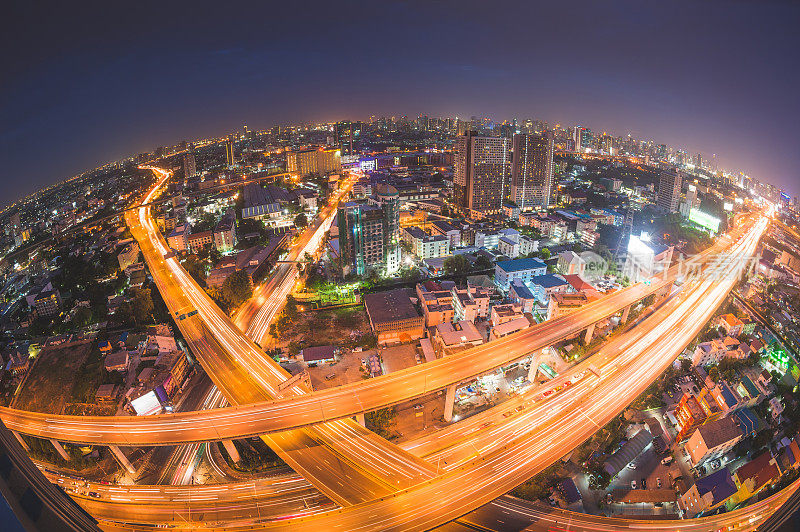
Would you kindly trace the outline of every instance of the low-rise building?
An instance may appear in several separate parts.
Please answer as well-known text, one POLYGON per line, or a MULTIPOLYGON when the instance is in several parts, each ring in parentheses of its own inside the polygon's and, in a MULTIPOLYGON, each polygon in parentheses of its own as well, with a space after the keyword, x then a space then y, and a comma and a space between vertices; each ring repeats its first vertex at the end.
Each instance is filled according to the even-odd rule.
POLYGON ((520 280, 514 280, 509 287, 509 297, 513 303, 521 308, 522 312, 532 314, 537 305, 537 298, 529 288, 520 280))
POLYGON ((679 507, 684 511, 685 517, 692 518, 720 507, 737 492, 737 488, 726 466, 711 474, 695 481, 690 488, 681 495, 679 501, 679 507))
POLYGON ((489 335, 489 340, 492 341, 501 338, 530 327, 531 324, 528 318, 523 315, 518 315, 509 321, 505 321, 491 328, 489 335))
POLYGON ((716 326, 724 329, 727 335, 735 337, 739 336, 742 332, 744 325, 742 321, 733 314, 729 313, 720 316, 715 320, 716 326))
POLYGON ((187 245, 190 252, 195 253, 199 252, 201 249, 212 246, 214 243, 214 235, 213 231, 209 230, 207 231, 203 231, 196 233, 191 233, 187 238, 187 245))
POLYGON ((364 295, 363 299, 370 322, 371 327, 380 344, 399 343, 418 339, 424 337, 424 318, 417 310, 410 298, 413 293, 410 289, 398 289, 376 293, 364 295))
POLYGON ((188 242, 188 238, 190 234, 190 226, 187 224, 180 224, 175 226, 173 230, 167 235, 167 241, 170 248, 178 252, 186 251, 189 247, 188 242))
POLYGON ((685 393, 675 410, 675 416, 678 422, 678 427, 679 431, 676 437, 676 441, 684 441, 695 429, 706 421, 707 415, 702 407, 693 395, 685 393))
POLYGON ((743 433, 734 419, 729 417, 725 417, 705 423, 697 428, 691 435, 686 443, 685 447, 689 454, 693 467, 706 461, 715 459, 720 457, 732 449, 743 437, 743 433))
POLYGON ((34 300, 34 307, 38 316, 45 316, 49 317, 58 315, 61 309, 62 303, 60 293, 56 288, 49 290, 44 290, 37 295, 34 300))
POLYGON ((322 363, 334 361, 338 350, 336 347, 330 345, 326 346, 322 346, 308 347, 301 350, 300 357, 305 363, 322 363))
POLYGON ((122 350, 117 352, 106 355, 104 363, 106 371, 125 371, 128 369, 130 360, 129 355, 127 350, 122 350))
POLYGON ((465 320, 474 322, 476 318, 485 318, 488 316, 490 299, 488 290, 478 287, 470 287, 460 290, 455 287, 451 288, 452 298, 452 303, 454 310, 454 321, 460 321, 465 320))
POLYGON ((449 323, 447 322, 436 325, 435 329, 433 342, 434 350, 442 356, 467 348, 480 345, 484 342, 483 337, 471 321, 462 320, 455 323, 449 323))
POLYGON ((547 266, 541 259, 535 258, 526 258, 499 262, 495 265, 495 284, 504 292, 508 291, 512 282, 518 280, 527 283, 534 277, 547 274, 547 266))
POLYGON ((237 242, 236 233, 236 222, 235 213, 232 209, 227 211, 216 225, 213 231, 213 238, 215 247, 219 252, 224 253, 233 250, 237 242))
POLYGON ((780 467, 776 458, 772 456, 771 451, 767 451, 745 464, 735 471, 733 479, 737 487, 737 498, 740 503, 745 501, 766 487, 777 482, 782 473, 780 467))
POLYGON ((523 315, 517 307, 511 304, 504 304, 502 305, 493 305, 490 311, 490 320, 493 327, 495 327, 501 324, 514 319, 523 315))
POLYGON ((137 242, 132 242, 126 246, 117 256, 120 270, 124 270, 137 262, 140 249, 137 242))
POLYGON ((558 271, 565 275, 575 274, 580 275, 584 274, 586 267, 586 263, 582 257, 573 251, 566 251, 559 254, 557 265, 558 271))
POLYGON ((402 239, 408 243, 413 253, 421 259, 425 259, 446 256, 450 254, 449 245, 450 240, 447 236, 441 235, 428 235, 421 229, 414 226, 403 228, 402 239))

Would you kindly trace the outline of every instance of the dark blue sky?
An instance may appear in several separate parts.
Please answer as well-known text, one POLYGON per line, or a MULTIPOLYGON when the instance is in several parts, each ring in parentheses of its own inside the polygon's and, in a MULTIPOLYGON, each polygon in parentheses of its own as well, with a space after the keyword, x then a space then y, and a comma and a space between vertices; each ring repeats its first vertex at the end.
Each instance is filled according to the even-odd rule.
POLYGON ((775 1, 637 2, 518 2, 461 0, 453 2, 194 2, 54 3, 14 2, 4 10, 2 73, 0 77, 0 183, 4 204, 46 185, 111 160, 166 144, 238 130, 245 124, 255 129, 278 123, 367 117, 372 114, 489 115, 496 118, 529 117, 640 136, 717 156, 726 165, 800 193, 798 139, 800 62, 800 5, 775 1))

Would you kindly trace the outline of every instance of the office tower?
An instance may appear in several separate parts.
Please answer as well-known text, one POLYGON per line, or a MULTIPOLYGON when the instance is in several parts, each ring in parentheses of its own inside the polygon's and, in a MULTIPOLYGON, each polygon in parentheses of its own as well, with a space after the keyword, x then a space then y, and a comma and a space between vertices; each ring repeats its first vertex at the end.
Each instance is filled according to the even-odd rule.
POLYGON ((399 197, 396 189, 388 185, 380 185, 375 197, 365 200, 348 202, 338 208, 337 219, 342 267, 345 274, 352 272, 362 276, 372 270, 383 270, 386 274, 399 270, 399 197))
POLYGON ((682 176, 676 169, 662 171, 660 177, 657 198, 657 206, 667 212, 672 213, 677 211, 681 188, 682 176))
POLYGON ((454 149, 454 207, 460 212, 470 216, 481 216, 500 212, 504 198, 508 171, 508 139, 504 138, 478 136, 471 130, 457 137, 454 149))
POLYGON ((698 153, 695 157, 694 164, 696 168, 702 168, 703 165, 703 161, 702 154, 698 153))
POLYGON ((362 122, 341 121, 334 124, 335 144, 341 151, 341 155, 352 155, 354 152, 354 142, 357 141, 361 134, 362 128, 362 122))
POLYGON ((229 137, 226 141, 225 145, 226 155, 226 164, 230 167, 234 165, 234 145, 233 140, 229 137))
POLYGON ((545 207, 549 206, 553 183, 553 153, 554 141, 552 133, 548 132, 543 136, 524 134, 516 134, 513 138, 513 157, 509 199, 515 203, 521 210, 530 210, 537 207, 545 207))
POLYGON ((183 162, 184 176, 187 178, 194 176, 196 173, 196 161, 194 153, 190 151, 184 155, 183 162))
POLYGON ((593 139, 591 131, 584 127, 578 126, 574 126, 572 132, 572 138, 574 142, 576 152, 585 152, 592 147, 593 139))

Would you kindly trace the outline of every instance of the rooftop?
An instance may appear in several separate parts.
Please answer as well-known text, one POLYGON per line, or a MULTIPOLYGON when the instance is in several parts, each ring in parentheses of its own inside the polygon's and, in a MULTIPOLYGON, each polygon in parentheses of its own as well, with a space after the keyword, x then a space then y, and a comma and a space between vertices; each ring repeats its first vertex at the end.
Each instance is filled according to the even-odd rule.
POLYGON ((364 303, 369 316, 374 323, 381 323, 416 318, 420 316, 416 308, 412 303, 410 298, 414 293, 409 289, 403 288, 393 290, 364 295, 364 303))
POLYGON ((546 268, 546 264, 540 258, 526 258, 514 260, 502 261, 497 263, 497 267, 508 273, 512 272, 536 269, 546 268))
POLYGON ((725 500, 738 491, 726 466, 719 470, 705 477, 699 479, 695 482, 698 492, 701 497, 708 493, 712 493, 712 505, 715 505, 725 500))
POLYGON ((725 417, 720 419, 703 424, 697 430, 700 434, 707 448, 711 449, 742 436, 742 432, 735 420, 729 417, 725 417))

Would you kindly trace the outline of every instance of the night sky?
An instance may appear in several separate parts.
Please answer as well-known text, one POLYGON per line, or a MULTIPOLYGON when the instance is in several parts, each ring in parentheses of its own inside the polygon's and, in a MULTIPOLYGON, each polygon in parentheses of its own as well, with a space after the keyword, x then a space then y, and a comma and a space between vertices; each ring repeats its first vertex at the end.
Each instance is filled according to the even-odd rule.
POLYGON ((282 122, 320 121, 376 115, 489 116, 496 118, 539 118, 562 124, 580 123, 595 130, 639 136, 716 157, 727 168, 736 168, 800 194, 798 137, 800 70, 800 7, 796 3, 763 1, 687 2, 511 2, 506 1, 454 2, 190 2, 51 3, 15 2, 4 8, 2 70, 0 74, 0 205, 105 162, 168 144, 240 130, 244 123, 254 130, 282 122))

